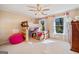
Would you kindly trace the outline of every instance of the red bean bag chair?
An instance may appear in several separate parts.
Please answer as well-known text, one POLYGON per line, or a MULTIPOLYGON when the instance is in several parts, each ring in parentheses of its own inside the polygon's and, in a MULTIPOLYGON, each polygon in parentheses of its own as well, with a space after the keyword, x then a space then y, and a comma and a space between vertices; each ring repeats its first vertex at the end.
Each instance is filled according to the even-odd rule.
POLYGON ((21 33, 16 33, 12 35, 9 37, 9 42, 12 44, 16 44, 20 43, 24 41, 24 35, 21 33))

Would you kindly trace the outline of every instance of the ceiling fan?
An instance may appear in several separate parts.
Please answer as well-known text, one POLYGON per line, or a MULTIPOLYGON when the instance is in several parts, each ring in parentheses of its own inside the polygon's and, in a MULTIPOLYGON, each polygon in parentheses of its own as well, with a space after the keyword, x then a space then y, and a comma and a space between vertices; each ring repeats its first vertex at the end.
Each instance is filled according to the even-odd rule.
POLYGON ((51 9, 45 8, 43 8, 40 4, 36 4, 36 7, 32 6, 27 6, 32 9, 27 10, 30 11, 34 12, 35 15, 47 15, 45 12, 49 11, 51 9))

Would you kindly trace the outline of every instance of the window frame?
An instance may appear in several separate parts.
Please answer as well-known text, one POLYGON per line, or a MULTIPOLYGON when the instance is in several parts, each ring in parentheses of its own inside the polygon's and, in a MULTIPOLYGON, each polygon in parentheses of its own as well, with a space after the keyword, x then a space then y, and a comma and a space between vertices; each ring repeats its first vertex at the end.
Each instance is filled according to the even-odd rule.
POLYGON ((65 29, 66 21, 65 23, 66 17, 64 16, 58 16, 54 18, 54 22, 53 25, 54 29, 52 30, 54 30, 54 34, 63 35, 65 34, 65 29), (55 22, 57 18, 63 18, 63 33, 57 33, 56 30, 56 22, 55 22))

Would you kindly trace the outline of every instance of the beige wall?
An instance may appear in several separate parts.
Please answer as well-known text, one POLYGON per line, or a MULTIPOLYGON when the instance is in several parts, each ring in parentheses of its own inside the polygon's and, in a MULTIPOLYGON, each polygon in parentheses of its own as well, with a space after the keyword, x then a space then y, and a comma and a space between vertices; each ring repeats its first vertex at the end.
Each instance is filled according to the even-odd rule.
MULTIPOLYGON (((72 28, 68 29, 70 32, 69 33, 68 35, 60 35, 55 35, 52 29, 54 28, 53 25, 54 17, 59 16, 65 16, 65 12, 61 12, 63 13, 59 13, 52 15, 44 17, 43 18, 47 20, 47 26, 46 26, 50 33, 50 37, 54 39, 62 40, 66 41, 70 41, 71 37, 71 32, 70 34, 71 30, 71 29, 72 28), (69 36, 68 40, 67 38, 69 34, 69 36)), ((69 16, 73 18, 75 18, 75 16, 79 16, 79 9, 75 9, 67 11, 68 13, 69 11, 69 16)), ((71 27, 71 24, 68 23, 70 27, 71 27)), ((37 20, 36 22, 38 22, 37 20)), ((73 19, 72 18, 72 20, 73 20, 73 19)), ((79 19, 78 18, 78 20, 79 20, 79 19)))
MULTIPOLYGON (((53 24, 52 20, 53 21, 55 16, 64 16, 64 12, 62 13, 60 13, 46 17, 48 24, 48 28, 50 32, 50 37, 53 38, 60 40, 69 41, 71 40, 67 39, 67 35, 54 35, 53 31, 50 30, 54 28, 52 27, 53 25, 51 24, 53 24), (52 22, 52 23, 51 23, 51 22, 52 22)), ((79 9, 75 10, 77 9, 72 10, 68 11, 71 18, 72 16, 74 19, 75 16, 79 16, 79 9)), ((68 30, 71 32, 71 30, 69 28, 68 30)), ((69 38, 71 35, 72 34, 69 34, 69 38)), ((71 26, 71 25, 72 24, 68 25, 71 26)), ((72 20, 73 20, 73 19, 72 18, 72 20)))
MULTIPOLYGON (((70 41, 68 38, 67 40, 67 35, 55 35, 53 31, 51 30, 54 28, 53 25, 54 17, 59 16, 65 16, 65 12, 61 13, 60 13, 52 15, 45 17, 44 17, 47 21, 47 29, 48 29, 50 33, 50 37, 54 39, 62 40, 66 41, 70 41)), ((75 16, 79 16, 79 9, 76 9, 72 10, 66 11, 69 12, 69 16, 74 18, 75 16)), ((71 30, 69 28, 68 30, 71 32, 71 30)), ((71 24, 68 25, 71 26, 71 24)), ((68 35, 71 36, 71 34, 68 35)), ((71 37, 69 38, 71 39, 71 37)), ((73 20, 73 19, 72 18, 72 20, 73 20)))
POLYGON ((15 13, 8 12, 2 11, 0 11, 0 44, 3 43, 8 40, 8 38, 11 34, 11 32, 12 34, 14 29, 20 30, 19 27, 20 29, 20 25, 21 21, 26 20, 28 20, 30 22, 31 21, 31 17, 26 16, 15 13))

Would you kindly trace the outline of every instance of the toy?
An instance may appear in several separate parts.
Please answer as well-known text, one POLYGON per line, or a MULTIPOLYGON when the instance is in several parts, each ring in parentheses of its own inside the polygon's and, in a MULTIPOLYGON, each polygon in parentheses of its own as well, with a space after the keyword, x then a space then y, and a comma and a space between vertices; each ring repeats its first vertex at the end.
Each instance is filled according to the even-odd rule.
POLYGON ((36 33, 32 33, 32 38, 35 39, 36 39, 37 35, 36 33))

